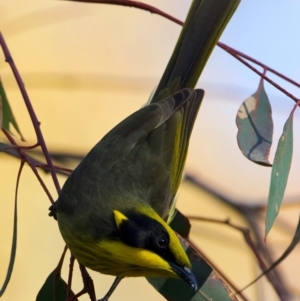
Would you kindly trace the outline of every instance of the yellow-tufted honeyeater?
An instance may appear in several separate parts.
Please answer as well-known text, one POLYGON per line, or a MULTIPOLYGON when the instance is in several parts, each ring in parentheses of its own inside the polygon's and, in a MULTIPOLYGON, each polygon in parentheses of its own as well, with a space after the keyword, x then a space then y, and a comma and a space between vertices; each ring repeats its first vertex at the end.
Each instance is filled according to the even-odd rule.
POLYGON ((87 267, 101 273, 118 276, 113 286, 102 300, 107 300, 122 277, 175 277, 183 279, 197 290, 196 280, 191 270, 190 262, 176 235, 167 223, 183 173, 191 133, 204 94, 203 90, 193 90, 211 52, 227 23, 241 0, 194 0, 169 63, 159 84, 149 104, 128 117, 114 128, 91 150, 66 181, 51 214, 57 217, 60 231, 67 245, 78 261, 87 267))
POLYGON ((181 179, 190 136, 203 95, 203 90, 182 89, 169 97, 156 103, 150 103, 125 119, 100 140, 66 180, 55 206, 55 212, 60 231, 67 245, 77 260, 85 266, 100 273, 118 276, 118 281, 123 277, 174 277, 183 279, 197 290, 197 282, 191 270, 191 264, 175 233, 166 222, 170 212, 181 179))

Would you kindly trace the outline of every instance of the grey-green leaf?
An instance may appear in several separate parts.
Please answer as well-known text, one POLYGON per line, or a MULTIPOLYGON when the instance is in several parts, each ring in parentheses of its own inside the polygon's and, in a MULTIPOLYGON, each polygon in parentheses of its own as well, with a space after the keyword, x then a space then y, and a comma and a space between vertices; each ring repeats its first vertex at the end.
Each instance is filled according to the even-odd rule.
POLYGON ((229 289, 223 280, 215 273, 207 262, 182 238, 180 238, 182 245, 186 248, 186 252, 192 264, 192 270, 197 280, 199 290, 196 292, 185 282, 183 280, 175 279, 153 278, 147 278, 148 282, 162 295, 163 295, 166 300, 173 301, 205 301, 209 300, 220 301, 237 301, 237 299, 229 289))
MULTIPOLYGON (((66 301, 67 299, 67 294, 68 288, 67 284, 61 277, 59 273, 57 273, 57 269, 54 269, 54 271, 50 273, 45 282, 41 288, 37 296, 36 301, 66 301)), ((74 294, 71 290, 70 294, 70 298, 74 296, 74 294)), ((78 299, 74 297, 73 301, 78 301, 78 299)))
POLYGON ((2 112, 0 111, 2 114, 2 120, 0 124, 4 128, 8 131, 10 131, 10 124, 14 127, 17 132, 22 140, 23 141, 25 140, 23 136, 22 135, 16 120, 14 116, 8 101, 3 85, 1 79, 0 80, 0 97, 2 104, 2 112))
POLYGON ((9 283, 12 274, 15 261, 17 245, 17 227, 18 223, 17 206, 18 191, 20 178, 21 174, 24 164, 24 162, 21 162, 20 169, 17 178, 15 193, 14 208, 13 230, 12 243, 10 258, 8 267, 6 275, 2 286, 0 289, 0 297, 3 295, 9 283))
POLYGON ((175 209, 174 217, 170 223, 171 228, 181 236, 186 239, 188 238, 191 227, 191 225, 188 218, 183 215, 179 210, 175 209))
POLYGON ((272 142, 273 130, 273 124, 271 106, 263 84, 263 80, 261 79, 258 89, 255 93, 243 102, 238 111, 236 118, 236 122, 238 129, 237 139, 239 147, 245 157, 258 164, 266 166, 271 166, 268 159, 272 142))
POLYGON ((292 159, 293 147, 293 119, 294 109, 291 113, 284 126, 283 132, 279 140, 272 169, 271 177, 266 218, 265 233, 265 237, 268 234, 278 214, 283 198, 286 187, 290 169, 292 159))

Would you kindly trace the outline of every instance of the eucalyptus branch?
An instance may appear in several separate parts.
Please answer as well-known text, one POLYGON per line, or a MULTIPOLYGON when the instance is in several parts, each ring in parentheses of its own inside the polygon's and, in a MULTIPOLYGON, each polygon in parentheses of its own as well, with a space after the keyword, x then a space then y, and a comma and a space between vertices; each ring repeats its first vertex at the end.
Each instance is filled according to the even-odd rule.
MULTIPOLYGON (((286 95, 297 103, 297 102, 299 98, 298 98, 284 89, 274 81, 267 76, 265 74, 265 70, 269 70, 269 67, 261 63, 258 64, 264 69, 264 71, 262 72, 261 72, 254 67, 239 55, 234 52, 230 50, 227 50, 227 45, 226 48, 222 48, 225 50, 235 58, 250 69, 257 74, 262 78, 268 82, 280 91, 286 95)), ((278 75, 280 77, 284 79, 288 78, 287 77, 278 75)), ((289 79, 289 83, 290 82, 293 80, 289 79)), ((296 83, 296 87, 297 86, 300 84, 296 83)))
POLYGON ((96 296, 93 281, 89 274, 88 273, 86 269, 83 265, 79 263, 79 266, 81 273, 84 284, 83 292, 88 293, 91 300, 92 301, 96 301, 96 296))
POLYGON ((75 259, 76 258, 72 255, 74 254, 71 254, 69 268, 68 280, 67 287, 68 288, 67 291, 67 300, 71 299, 70 298, 71 293, 72 279, 73 275, 73 271, 75 259))
POLYGON ((8 146, 4 148, 3 151, 6 151, 10 149, 20 149, 24 150, 33 149, 39 146, 39 144, 37 143, 35 144, 30 146, 18 145, 6 145, 8 146))
MULTIPOLYGON (((250 229, 233 224, 229 219, 222 220, 213 218, 209 218, 194 216, 186 216, 187 218, 191 220, 209 222, 223 224, 229 226, 229 227, 238 231, 241 232, 247 245, 249 246, 255 256, 262 271, 266 270, 268 268, 260 254, 258 249, 251 237, 250 233, 251 233, 250 229)), ((282 301, 286 300, 287 294, 282 288, 279 284, 278 281, 277 276, 272 273, 267 273, 266 276, 273 287, 282 301)), ((234 288, 238 295, 240 295, 241 291, 234 288)))
POLYGON ((43 136, 40 127, 40 123, 38 120, 30 100, 24 84, 20 74, 15 64, 1 32, 0 33, 0 44, 2 48, 5 59, 5 61, 9 64, 14 75, 22 95, 34 128, 36 135, 37 139, 37 143, 41 148, 45 157, 47 163, 49 167, 52 178, 58 194, 60 189, 60 187, 54 167, 50 156, 43 136))
POLYGON ((218 42, 218 46, 222 48, 224 50, 231 54, 232 53, 241 57, 256 64, 263 68, 279 77, 297 87, 300 88, 300 84, 284 75, 280 73, 274 69, 268 66, 249 56, 227 45, 221 42, 218 42))
MULTIPOLYGON (((191 183, 197 187, 211 194, 236 210, 247 220, 252 229, 258 244, 261 249, 263 243, 256 224, 257 218, 257 213, 260 212, 263 207, 258 205, 254 206, 241 205, 228 198, 223 195, 190 175, 186 175, 185 180, 191 183), (255 222, 253 218, 255 214, 255 222)), ((267 273, 266 276, 269 281, 273 287, 280 299, 280 300, 284 301, 288 299, 289 293, 285 286, 283 281, 278 273, 273 270, 272 273, 267 273), (281 281, 278 280, 281 279, 281 281)), ((253 243, 250 235, 245 237, 247 244, 249 244, 257 259, 261 269, 264 271, 266 266, 259 253, 256 246, 253 243)), ((266 255, 267 253, 270 260, 270 255, 268 250, 264 246, 263 250, 266 255)), ((212 219, 207 219, 203 218, 203 220, 210 221, 214 220, 215 223, 218 220, 212 219)), ((220 223, 224 223, 228 224, 228 220, 218 221, 220 223)), ((230 226, 240 230, 240 231, 244 228, 239 228, 239 226, 230 226)))
MULTIPOLYGON (((40 161, 29 155, 25 152, 26 156, 26 162, 30 165, 34 165, 34 166, 39 168, 45 172, 48 173, 50 172, 50 169, 48 165, 43 162, 40 161)), ((17 145, 7 145, 7 147, 4 147, 2 151, 16 158, 21 159, 21 155, 19 154, 17 150, 20 149, 24 150, 24 148, 17 145)), ((73 170, 68 168, 56 165, 53 165, 54 168, 57 174, 68 176, 73 170)), ((25 150, 27 149, 26 147, 25 150)))
POLYGON ((155 7, 141 2, 128 0, 72 0, 70 1, 77 2, 94 3, 119 5, 122 6, 132 7, 147 11, 151 13, 159 15, 171 21, 180 25, 183 25, 183 22, 172 16, 156 8, 155 7))
MULTIPOLYGON (((270 266, 275 260, 272 258, 270 250, 264 242, 264 238, 258 226, 258 218, 264 219, 261 210, 249 210, 240 208, 238 209, 245 219, 246 219, 250 226, 256 239, 256 246, 257 250, 261 253, 270 266)), ((265 274, 267 278, 270 282, 275 284, 274 289, 277 288, 277 292, 282 300, 289 300, 290 292, 286 285, 281 273, 279 273, 278 269, 274 268, 273 270, 266 274, 265 274)), ((263 269, 260 265, 263 272, 267 269, 263 269)))
MULTIPOLYGON (((300 84, 284 75, 274 69, 243 53, 221 42, 216 43, 220 48, 224 50, 230 54, 239 61, 268 82, 280 91, 296 102, 300 99, 298 98, 287 91, 263 73, 259 71, 246 61, 250 61, 258 65, 264 69, 274 74, 284 80, 299 88, 300 88, 300 84)), ((150 5, 141 2, 128 0, 66 0, 68 1, 79 2, 104 4, 117 5, 137 8, 143 10, 147 11, 151 13, 156 14, 173 22, 177 24, 183 26, 184 22, 150 5)))
MULTIPOLYGON (((37 178, 48 197, 51 203, 54 203, 54 201, 47 187, 40 176, 35 166, 28 157, 26 153, 20 148, 16 148, 17 151, 22 161, 23 159, 30 167, 37 178)), ((12 145, 17 146, 17 144, 13 138, 10 134, 6 129, 2 128, 2 130, 12 145)))
MULTIPOLYGON (((194 243, 190 238, 187 240, 189 243, 204 260, 212 267, 214 271, 218 274, 224 279, 226 283, 236 291, 238 291, 238 290, 235 284, 219 269, 208 257, 197 245, 198 244, 194 243)), ((239 295, 240 298, 245 301, 248 301, 247 297, 241 292, 239 295)))
POLYGON ((65 256, 68 249, 68 248, 69 247, 65 246, 62 254, 58 264, 56 268, 56 275, 59 275, 61 272, 62 267, 65 256))

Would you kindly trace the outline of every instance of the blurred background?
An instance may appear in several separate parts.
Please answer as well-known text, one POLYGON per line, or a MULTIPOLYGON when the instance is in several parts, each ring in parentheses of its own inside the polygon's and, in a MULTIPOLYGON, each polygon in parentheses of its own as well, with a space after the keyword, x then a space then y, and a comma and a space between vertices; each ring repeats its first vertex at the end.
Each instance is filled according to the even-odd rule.
MULTIPOLYGON (((0 28, 24 81, 50 151, 84 155, 108 131, 121 120, 145 104, 151 92, 157 85, 174 47, 181 27, 156 15, 132 8, 108 5, 85 4, 51 0, 0 0, 0 28)), ((211 56, 197 86, 205 89, 206 95, 199 114, 192 137, 186 167, 186 172, 233 202, 255 208, 266 205, 267 201, 271 169, 254 164, 244 157, 237 146, 235 116, 241 103, 256 91, 260 78, 217 46, 211 56)), ((300 76, 300 44, 296 30, 299 26, 300 5, 298 1, 243 0, 222 36, 221 41, 255 58, 297 81, 300 76)), ((47 216, 50 202, 30 169, 26 166, 22 174, 19 192, 18 225, 18 246, 14 272, 7 290, 1 300, 35 300, 37 293, 50 272, 55 268, 63 250, 64 244, 55 221, 47 216)), ((242 288, 260 273, 255 258, 240 233, 224 225, 200 222, 192 222, 191 238, 204 253, 238 288, 242 288)), ((278 258, 288 246, 293 236, 299 216, 299 176, 300 151, 299 112, 296 110, 294 122, 294 156, 284 202, 277 221, 267 240, 267 246, 273 259, 278 258)), ((19 161, 1 152, 0 157, 0 224, 0 284, 5 277, 10 253, 12 232, 14 191, 19 161)), ((185 181, 179 191, 178 207, 184 214, 224 220, 228 218, 236 225, 249 227, 247 221, 235 210, 212 195, 185 181)), ((0 75, 13 111, 23 134, 29 144, 34 144, 36 140, 32 125, 14 78, 1 52, 0 61, 0 75)), ((266 83, 265 87, 271 101, 275 128, 271 153, 271 163, 285 121, 293 107, 293 101, 266 83)), ((164 300, 145 279, 124 279, 110 300, 164 300)), ((294 295, 288 300, 300 300, 300 250, 299 245, 278 269, 285 286, 294 295)), ((177 0, 149 0, 144 2, 154 6, 184 21, 191 1, 177 0)), ((266 280, 262 279, 244 292, 249 300, 279 300, 266 280)), ((114 278, 91 272, 99 299, 105 294, 114 278)), ((82 287, 82 281, 76 265, 73 288, 77 293, 82 287)), ((56 193, 50 176, 40 172, 54 198, 56 193)), ((264 211, 256 219, 259 233, 264 234, 264 211)), ((299 92, 293 87, 274 77, 274 80, 296 96, 299 92)), ((68 260, 66 260, 63 277, 67 279, 68 260)), ((61 186, 66 178, 59 176, 61 186)), ((80 300, 89 300, 88 296, 83 296, 80 300)), ((4 135, 0 133, 1 141, 5 141, 4 135)))

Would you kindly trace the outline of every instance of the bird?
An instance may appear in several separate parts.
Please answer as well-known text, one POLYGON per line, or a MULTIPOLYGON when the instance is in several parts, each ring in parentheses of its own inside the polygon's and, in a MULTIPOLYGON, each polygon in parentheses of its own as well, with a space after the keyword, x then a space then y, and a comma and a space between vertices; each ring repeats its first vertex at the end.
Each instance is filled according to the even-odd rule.
POLYGON ((111 130, 96 144, 66 180, 55 204, 51 209, 55 214, 61 234, 67 246, 78 261, 86 267, 104 274, 116 276, 116 281, 102 300, 107 301, 115 287, 124 277, 153 277, 180 278, 189 284, 193 290, 197 290, 197 281, 191 269, 191 264, 177 236, 167 222, 171 218, 177 191, 183 176, 184 165, 187 154, 189 141, 197 114, 205 91, 185 88, 160 101, 152 102, 127 117, 111 130))
POLYGON ((123 120, 100 140, 92 149, 66 180, 57 200, 51 208, 50 214, 56 218, 63 238, 72 253, 82 265, 101 273, 116 276, 113 284, 101 301, 107 301, 123 277, 153 277, 178 278, 188 283, 191 289, 197 290, 197 281, 190 262, 177 236, 168 224, 172 218, 177 199, 176 195, 184 174, 184 169, 191 133, 205 92, 200 89, 194 89, 209 57, 220 36, 241 0, 194 0, 191 4, 187 17, 173 52, 157 87, 151 96, 148 104, 123 120))

